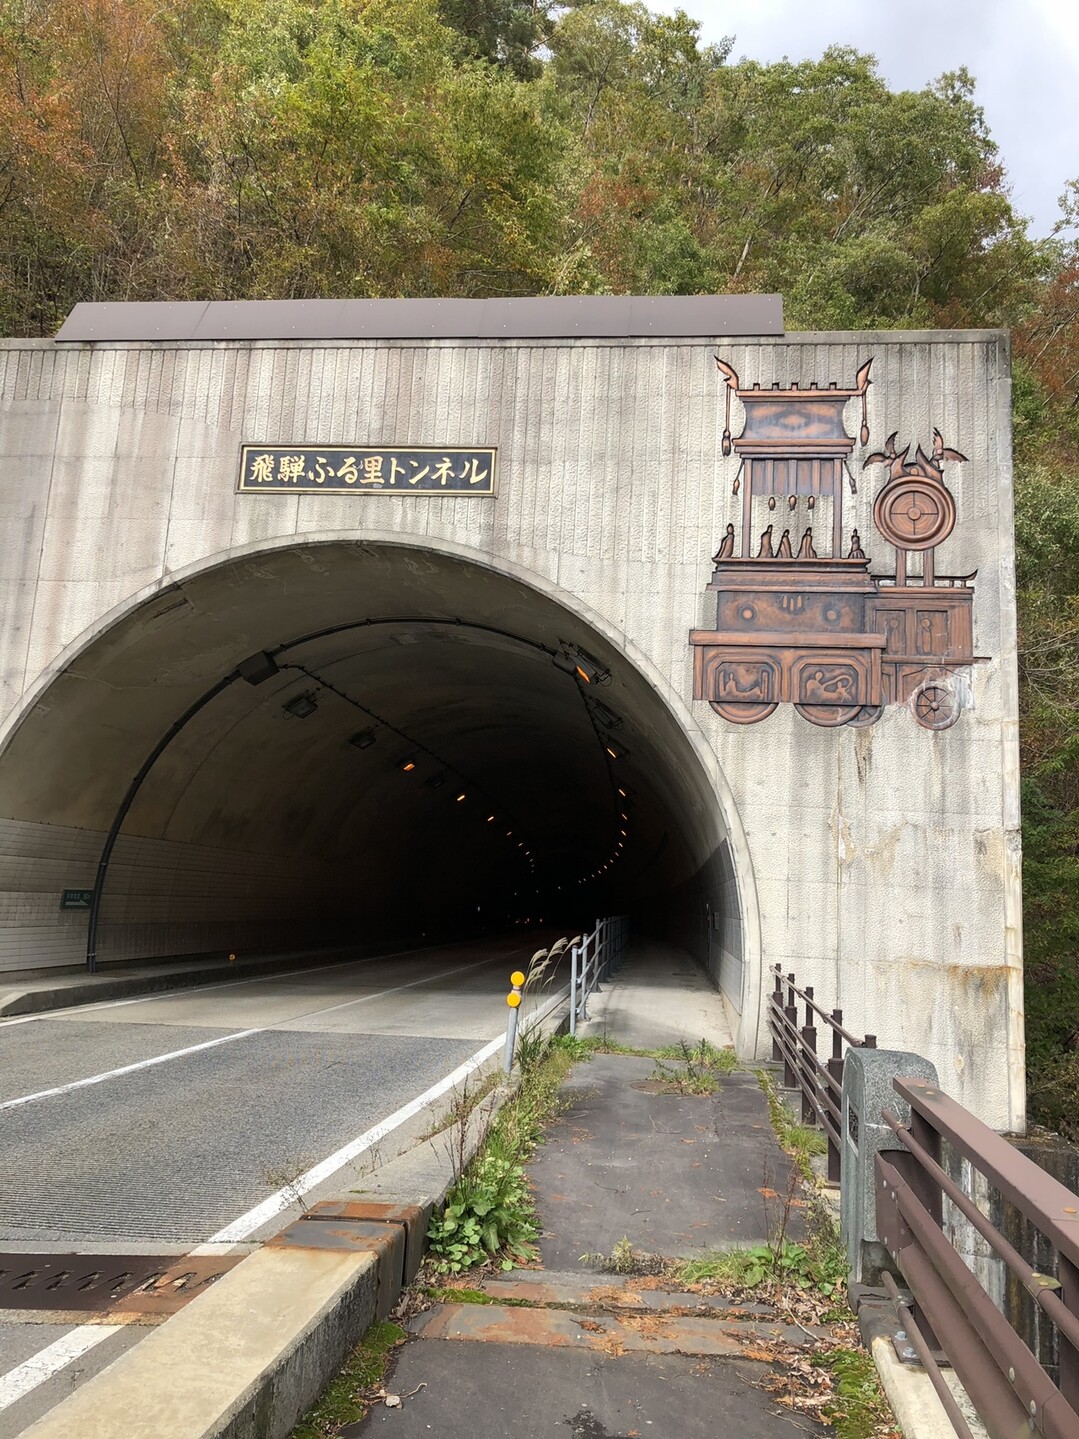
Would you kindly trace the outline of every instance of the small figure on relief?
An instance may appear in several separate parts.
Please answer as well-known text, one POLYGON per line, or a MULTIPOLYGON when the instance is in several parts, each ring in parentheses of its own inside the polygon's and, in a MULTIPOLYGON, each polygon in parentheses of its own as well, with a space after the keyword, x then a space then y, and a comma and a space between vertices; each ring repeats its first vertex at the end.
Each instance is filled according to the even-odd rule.
POLYGON ((725 534, 718 551, 712 558, 712 564, 718 564, 722 560, 733 556, 735 541, 734 523, 728 523, 725 534))
POLYGON ((772 537, 773 527, 770 523, 762 534, 758 556, 758 558, 775 558, 772 544, 772 537))
POLYGON ((802 538, 798 554, 798 559, 816 559, 817 557, 813 544, 811 527, 807 527, 802 538))
POLYGON ((861 547, 859 533, 857 529, 853 529, 851 539, 851 547, 848 556, 849 559, 864 560, 866 557, 861 547))
POLYGON ((778 558, 788 559, 793 558, 789 529, 785 529, 782 534, 777 553, 778 558))

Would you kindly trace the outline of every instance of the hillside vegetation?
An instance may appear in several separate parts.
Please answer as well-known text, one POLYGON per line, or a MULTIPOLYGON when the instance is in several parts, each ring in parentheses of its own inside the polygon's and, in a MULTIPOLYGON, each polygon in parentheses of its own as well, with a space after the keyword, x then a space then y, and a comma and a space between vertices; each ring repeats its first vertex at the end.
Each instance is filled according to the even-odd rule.
POLYGON ((1027 999, 1032 1115, 1057 1128, 1079 1127, 1079 267, 1074 185, 1053 238, 1036 243, 1010 202, 1005 173, 966 72, 944 75, 920 92, 891 92, 870 56, 835 47, 807 64, 731 62, 733 42, 703 46, 694 22, 611 0, 555 6, 511 0, 198 0, 0 0, 0 334, 50 335, 77 300, 780 291, 789 329, 1010 326, 1014 339, 1025 832, 1027 999))

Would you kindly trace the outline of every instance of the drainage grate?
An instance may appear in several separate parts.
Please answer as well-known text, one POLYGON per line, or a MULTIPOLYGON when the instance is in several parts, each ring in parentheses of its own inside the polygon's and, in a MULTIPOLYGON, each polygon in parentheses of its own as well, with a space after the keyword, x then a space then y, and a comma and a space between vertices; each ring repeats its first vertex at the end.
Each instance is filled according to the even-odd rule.
POLYGON ((199 1257, 185 1256, 0 1253, 0 1309, 99 1313, 119 1311, 149 1316, 170 1314, 194 1298, 239 1261, 240 1257, 199 1257))

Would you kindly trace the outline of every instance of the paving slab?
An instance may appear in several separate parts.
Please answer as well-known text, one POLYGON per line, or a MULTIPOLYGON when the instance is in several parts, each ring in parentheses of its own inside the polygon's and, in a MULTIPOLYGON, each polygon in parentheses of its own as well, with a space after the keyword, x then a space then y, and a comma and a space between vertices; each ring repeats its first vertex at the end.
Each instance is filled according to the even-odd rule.
POLYGON ((348 1429, 367 1438, 384 1433, 398 1439, 489 1439, 504 1434, 518 1439, 694 1439, 713 1439, 720 1434, 742 1439, 798 1439, 828 1432, 801 1417, 796 1420, 776 1409, 755 1386, 762 1366, 738 1360, 668 1354, 626 1353, 616 1357, 595 1349, 554 1348, 541 1351, 503 1343, 470 1344, 415 1340, 400 1348, 386 1387, 402 1395, 425 1385, 399 1408, 373 1407, 363 1424, 348 1429))
POLYGON ((596 1266, 582 1255, 606 1255, 625 1236, 636 1250, 663 1256, 689 1256, 719 1247, 748 1246, 766 1241, 780 1201, 790 1178, 790 1162, 776 1142, 764 1096, 754 1074, 724 1076, 715 1095, 700 1097, 654 1092, 649 1080, 657 1065, 652 1059, 602 1054, 576 1067, 563 1092, 567 1107, 550 1128, 529 1169, 543 1228, 540 1250, 544 1267, 572 1271, 596 1266))

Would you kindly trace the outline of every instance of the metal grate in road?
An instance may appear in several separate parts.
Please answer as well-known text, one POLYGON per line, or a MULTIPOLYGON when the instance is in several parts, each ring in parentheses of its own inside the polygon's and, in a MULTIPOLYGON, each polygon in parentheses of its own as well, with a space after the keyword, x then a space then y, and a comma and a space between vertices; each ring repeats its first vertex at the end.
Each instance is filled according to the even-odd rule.
POLYGON ((190 1301, 238 1262, 240 1258, 176 1256, 0 1253, 0 1309, 92 1313, 120 1312, 164 1316, 190 1301))

